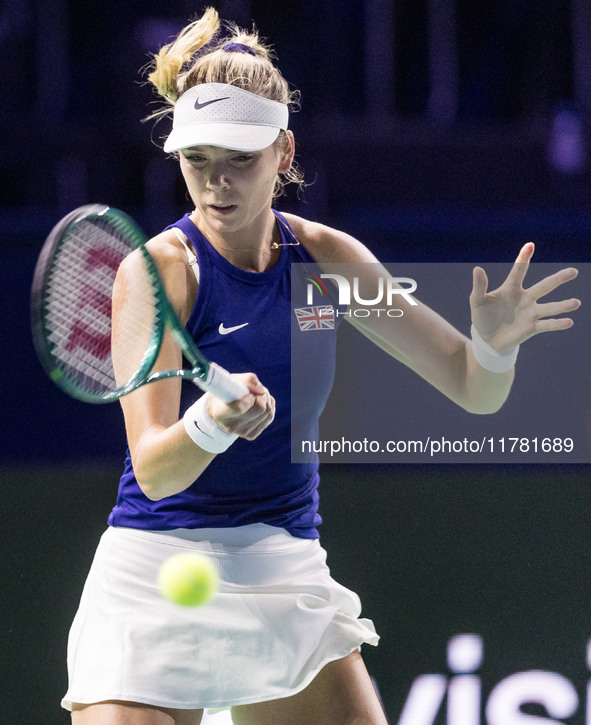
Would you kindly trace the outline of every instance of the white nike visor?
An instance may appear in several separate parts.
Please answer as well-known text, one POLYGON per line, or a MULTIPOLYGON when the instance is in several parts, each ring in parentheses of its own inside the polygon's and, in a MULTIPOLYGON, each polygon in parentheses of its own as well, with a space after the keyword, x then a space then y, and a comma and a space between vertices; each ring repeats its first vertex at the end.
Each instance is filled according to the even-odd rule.
POLYGON ((191 147, 208 145, 243 151, 257 151, 268 147, 275 141, 281 130, 286 130, 288 126, 289 114, 288 106, 227 84, 211 83, 193 86, 181 95, 175 104, 173 118, 173 128, 164 145, 164 151, 168 153, 191 147))

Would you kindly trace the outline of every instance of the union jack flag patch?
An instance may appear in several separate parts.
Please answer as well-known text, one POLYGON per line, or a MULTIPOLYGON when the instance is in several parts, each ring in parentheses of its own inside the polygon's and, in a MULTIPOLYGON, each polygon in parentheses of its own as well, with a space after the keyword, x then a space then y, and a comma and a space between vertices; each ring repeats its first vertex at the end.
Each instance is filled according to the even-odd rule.
POLYGON ((335 329, 335 315, 334 308, 330 305, 317 306, 301 308, 293 308, 301 331, 318 330, 330 330, 335 329))

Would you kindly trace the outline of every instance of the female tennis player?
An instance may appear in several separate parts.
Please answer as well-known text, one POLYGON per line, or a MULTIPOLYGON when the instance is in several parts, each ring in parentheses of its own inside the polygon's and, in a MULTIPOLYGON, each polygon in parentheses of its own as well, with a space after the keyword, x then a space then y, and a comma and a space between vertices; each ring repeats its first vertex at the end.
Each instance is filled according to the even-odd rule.
MULTIPOLYGON (((208 708, 231 708, 235 725, 377 725, 387 722, 359 652, 363 644, 377 645, 378 637, 370 620, 362 618, 359 598, 331 578, 318 537, 318 465, 290 463, 290 340, 294 314, 290 299, 291 263, 377 263, 361 242, 337 230, 271 208, 282 184, 300 179, 294 167, 294 137, 288 126, 293 96, 258 35, 229 26, 221 40, 219 15, 210 8, 156 55, 149 79, 173 113, 173 125, 163 150, 177 156, 193 209, 148 243, 175 311, 206 356, 238 374, 250 392, 231 404, 206 394, 184 406, 179 380, 171 379, 144 386, 122 399, 129 449, 117 499, 95 557, 70 634, 68 651, 69 689, 63 701, 76 725, 197 725, 208 708), (220 570, 220 591, 204 606, 184 609, 161 598, 156 582, 158 567, 173 553, 193 550, 206 553, 220 570)), ((559 316, 578 308, 578 300, 539 303, 543 296, 577 275, 567 268, 527 289, 522 286, 534 245, 526 244, 502 287, 489 294, 484 270, 476 268, 470 300, 474 339, 468 339, 428 308, 420 305, 404 318, 350 318, 363 333, 469 412, 496 412, 510 391, 518 346, 536 333, 570 328, 572 320, 559 316)), ((315 378, 316 393, 303 422, 313 434, 333 377, 334 329, 314 331, 306 345, 323 345, 315 378)), ((163 370, 182 367, 179 349, 170 335, 165 339, 156 365, 163 370)))

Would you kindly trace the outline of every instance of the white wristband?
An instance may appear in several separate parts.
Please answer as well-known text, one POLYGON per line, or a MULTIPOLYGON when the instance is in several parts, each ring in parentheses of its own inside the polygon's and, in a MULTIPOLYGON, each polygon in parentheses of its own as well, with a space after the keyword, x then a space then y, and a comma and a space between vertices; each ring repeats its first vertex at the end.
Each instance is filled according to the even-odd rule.
POLYGON ((512 348, 507 352, 502 354, 496 351, 485 342, 480 336, 474 325, 471 326, 472 349, 475 358, 480 365, 487 370, 494 373, 503 373, 512 369, 515 364, 519 349, 519 345, 512 348))
POLYGON ((207 406, 211 395, 206 393, 187 409, 183 417, 185 429, 190 437, 199 447, 208 452, 217 454, 226 451, 233 442, 238 438, 237 434, 230 433, 224 430, 212 419, 207 410, 207 406))

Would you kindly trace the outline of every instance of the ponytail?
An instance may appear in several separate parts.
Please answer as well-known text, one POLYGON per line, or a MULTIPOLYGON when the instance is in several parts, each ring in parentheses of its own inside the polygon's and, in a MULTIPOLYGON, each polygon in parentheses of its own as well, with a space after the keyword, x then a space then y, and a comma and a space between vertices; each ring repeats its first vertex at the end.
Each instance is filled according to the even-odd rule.
POLYGON ((190 63, 197 52, 211 41, 218 31, 220 26, 219 16, 216 10, 212 8, 207 8, 202 17, 196 20, 183 29, 176 39, 168 45, 163 46, 153 59, 152 70, 148 76, 148 80, 155 88, 158 94, 170 104, 174 104, 180 94, 179 87, 179 79, 183 67, 190 63))

